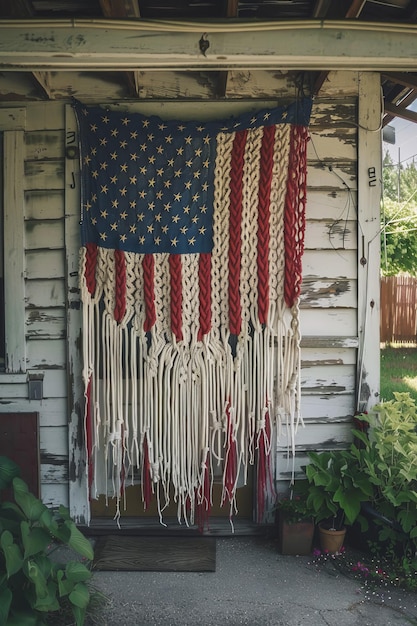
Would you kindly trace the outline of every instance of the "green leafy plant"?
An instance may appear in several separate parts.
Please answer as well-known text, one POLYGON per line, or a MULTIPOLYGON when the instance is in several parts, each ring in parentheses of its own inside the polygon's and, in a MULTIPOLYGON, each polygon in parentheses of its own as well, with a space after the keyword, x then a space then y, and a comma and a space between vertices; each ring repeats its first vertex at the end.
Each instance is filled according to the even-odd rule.
POLYGON ((63 544, 85 559, 93 560, 93 551, 90 543, 78 529, 70 517, 67 509, 61 506, 57 511, 48 508, 28 490, 26 483, 19 477, 20 471, 18 466, 7 457, 0 456, 0 492, 11 488, 14 496, 14 501, 0 500, 0 626, 41 626, 47 623, 47 614, 60 611, 67 603, 71 606, 73 617, 77 626, 83 626, 85 619, 86 611, 90 601, 90 594, 87 582, 91 576, 91 570, 81 561, 70 561, 64 564, 55 562, 50 556, 50 547, 52 543, 63 544))
POLYGON ((379 528, 378 537, 378 544, 374 544, 374 552, 383 544, 385 553, 391 552, 393 556, 409 559, 413 568, 417 568, 417 560, 415 556, 417 549, 417 408, 415 400, 407 393, 394 392, 394 399, 375 406, 371 414, 361 416, 362 420, 369 425, 369 435, 359 434, 365 450, 366 473, 374 487, 373 507, 379 515, 375 520, 379 528))
POLYGON ((309 507, 316 522, 329 521, 329 527, 339 530, 346 525, 352 525, 357 519, 364 524, 364 520, 361 516, 361 503, 373 498, 373 486, 363 470, 364 464, 364 451, 352 443, 348 450, 337 450, 317 452, 308 452, 309 464, 304 468, 308 482, 307 506, 309 507))

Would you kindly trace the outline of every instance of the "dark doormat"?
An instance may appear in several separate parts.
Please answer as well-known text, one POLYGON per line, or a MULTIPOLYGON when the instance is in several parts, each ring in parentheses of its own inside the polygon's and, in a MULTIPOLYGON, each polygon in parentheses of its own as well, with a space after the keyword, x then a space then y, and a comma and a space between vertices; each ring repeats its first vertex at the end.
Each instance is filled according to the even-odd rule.
POLYGON ((216 571, 216 538, 204 537, 152 537, 122 536, 108 535, 99 538, 94 549, 95 555, 93 566, 94 570, 107 571, 165 571, 188 572, 203 572, 216 571))

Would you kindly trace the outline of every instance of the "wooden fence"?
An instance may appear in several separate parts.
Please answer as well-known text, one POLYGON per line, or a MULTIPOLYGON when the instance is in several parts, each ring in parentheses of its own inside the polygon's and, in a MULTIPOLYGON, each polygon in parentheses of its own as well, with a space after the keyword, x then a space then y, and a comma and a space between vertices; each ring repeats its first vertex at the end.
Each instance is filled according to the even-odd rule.
POLYGON ((390 343, 394 342, 407 343, 415 343, 417 338, 416 317, 416 308, 417 278, 404 275, 399 276, 390 276, 381 278, 381 317, 380 322, 381 342, 390 343))

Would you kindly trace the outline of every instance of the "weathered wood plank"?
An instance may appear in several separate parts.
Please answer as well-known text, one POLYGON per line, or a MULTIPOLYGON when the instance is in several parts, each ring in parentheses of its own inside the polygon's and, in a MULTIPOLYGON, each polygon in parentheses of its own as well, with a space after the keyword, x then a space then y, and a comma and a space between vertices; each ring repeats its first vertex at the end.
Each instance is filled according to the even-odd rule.
POLYGON ((343 307, 352 308, 357 308, 357 282, 351 279, 341 278, 332 279, 322 278, 315 276, 303 276, 302 290, 300 298, 300 308, 307 308, 313 307, 326 308, 343 307))
POLYGON ((35 410, 39 412, 39 422, 42 427, 50 427, 63 426, 67 427, 67 402, 66 398, 45 398, 40 401, 30 401, 25 398, 14 398, 2 397, 0 400, 0 410, 4 413, 23 412, 35 410))
MULTIPOLYGON (((15 130, 25 130, 26 124, 26 111, 25 107, 10 107, 10 103, 8 103, 6 108, 0 108, 0 131, 15 130)), ((2 90, 0 87, 0 94, 2 90)))
POLYGON ((26 192, 25 193, 25 217, 29 220, 58 219, 64 219, 64 195, 63 190, 31 190, 26 192))
POLYGON ((0 24, 0 50, 3 68, 10 70, 45 71, 90 69, 111 70, 121 68, 125 70, 149 69, 168 70, 201 68, 223 70, 252 68, 273 70, 277 68, 313 70, 332 69, 356 69, 366 71, 377 71, 414 69, 417 54, 416 25, 379 24, 377 29, 357 20, 329 21, 314 20, 270 21, 262 24, 251 22, 245 23, 245 32, 231 29, 228 23, 197 23, 173 27, 170 31, 140 20, 124 23, 122 27, 115 21, 104 20, 88 20, 77 20, 76 24, 69 21, 57 28, 41 20, 36 24, 32 22, 29 29, 26 22, 12 21, 12 27, 7 20, 0 24), (197 42, 202 32, 206 32, 209 48, 206 55, 202 55, 197 42))
POLYGON ((356 350, 352 348, 347 348, 324 346, 318 346, 316 347, 303 347, 301 353, 301 363, 304 368, 317 365, 356 365, 356 350))
POLYGON ((326 190, 341 189, 349 189, 352 191, 357 189, 357 180, 356 161, 344 161, 340 162, 332 159, 325 159, 321 161, 314 160, 308 161, 307 172, 307 179, 308 189, 318 188, 326 190))
POLYGON ((64 339, 51 339, 47 340, 43 339, 32 339, 27 342, 27 369, 34 369, 38 370, 49 369, 65 369, 66 365, 66 343, 64 339))
POLYGON ((328 395, 339 394, 354 393, 355 387, 355 365, 347 365, 329 366, 321 365, 306 368, 302 366, 300 377, 302 391, 304 394, 317 395, 330 394, 328 395))
POLYGON ((355 394, 339 394, 317 395, 303 394, 301 401, 301 414, 304 420, 314 420, 315 423, 322 421, 326 423, 343 419, 351 418, 355 412, 355 394))
POLYGON ((338 97, 346 98, 354 96, 358 96, 359 90, 359 85, 358 72, 346 70, 335 71, 331 70, 327 75, 327 77, 322 86, 316 100, 318 101, 329 97, 333 98, 338 97))
POLYGON ((3 235, 4 292, 7 296, 4 302, 5 361, 6 372, 25 372, 24 317, 24 309, 22 305, 24 298, 24 248, 23 219, 24 213, 23 192, 21 182, 23 178, 23 143, 24 135, 23 131, 5 131, 3 137, 4 166, 3 175, 4 212, 3 221, 3 235))
POLYGON ((49 426, 45 427, 41 426, 39 430, 40 448, 41 462, 44 463, 49 460, 51 461, 55 459, 63 462, 68 460, 68 435, 66 425, 53 427, 49 426))
POLYGON ((52 279, 26 280, 25 287, 25 296, 26 308, 28 309, 41 307, 47 303, 50 307, 61 307, 65 306, 65 285, 63 279, 52 279))
POLYGON ((303 256, 303 276, 313 276, 331 278, 348 278, 357 279, 356 256, 356 250, 315 250, 307 249, 303 256))
POLYGON ((357 196, 356 191, 351 192, 346 189, 338 189, 334 188, 325 190, 321 189, 312 189, 308 189, 307 198, 306 215, 308 220, 319 220, 323 219, 340 220, 355 220, 357 215, 357 196))
MULTIPOLYGON (((73 165, 66 160, 66 177, 67 183, 65 187, 66 211, 67 218, 65 222, 66 257, 66 282, 68 286, 67 300, 68 316, 67 328, 68 332, 66 363, 68 374, 68 392, 69 396, 68 409, 68 454, 70 459, 69 486, 69 497, 70 513, 73 519, 79 523, 88 524, 90 520, 90 508, 88 500, 88 491, 86 471, 86 449, 84 441, 84 429, 83 424, 85 400, 84 395, 84 383, 82 373, 81 335, 82 319, 81 312, 78 307, 79 296, 78 292, 79 240, 79 179, 77 176, 74 188, 67 182, 72 179, 73 165)), ((66 106, 66 138, 67 146, 72 146, 76 140, 76 128, 73 110, 66 106)))
POLYGON ((41 251, 35 250, 33 251, 27 251, 25 255, 26 261, 26 279, 39 279, 60 278, 64 277, 64 250, 43 250, 41 251))
POLYGON ((359 344, 359 340, 357 336, 345 336, 341 335, 333 336, 326 335, 318 336, 314 336, 303 334, 301 340, 301 346, 302 350, 310 348, 318 349, 320 350, 324 348, 338 348, 336 349, 352 348, 357 349, 359 344))
POLYGON ((47 463, 41 462, 40 471, 40 480, 43 485, 50 484, 68 484, 68 459, 63 460, 65 461, 59 462, 47 463))
MULTIPOLYGON (((341 448, 346 448, 352 439, 351 430, 351 424, 348 422, 330 422, 326 424, 307 423, 304 427, 299 427, 295 437, 296 450, 315 450, 341 448)), ((288 441, 284 433, 277 445, 277 450, 278 454, 287 448, 288 441)))
POLYGON ((35 160, 64 159, 64 130, 53 130, 32 131, 25 133, 25 145, 26 149, 25 154, 25 159, 30 161, 35 160))
POLYGON ((64 159, 53 159, 55 160, 45 161, 37 160, 25 161, 25 173, 24 186, 25 190, 34 189, 42 189, 61 190, 64 186, 64 159))
POLYGON ((306 224, 305 239, 305 249, 323 249, 327 248, 332 249, 357 249, 357 226, 356 221, 339 219, 333 220, 308 220, 306 224))
POLYGON ((340 128, 336 126, 328 128, 324 131, 315 131, 311 129, 307 152, 309 162, 316 161, 329 162, 345 159, 349 161, 356 159, 357 149, 356 136, 352 134, 350 129, 340 128))
POLYGON ((64 308, 51 308, 31 308, 26 311, 26 335, 28 339, 44 337, 46 339, 50 339, 65 338, 66 334, 66 313, 64 308))
POLYGON ((244 98, 249 96, 255 98, 266 98, 275 92, 277 98, 292 99, 294 94, 295 85, 293 79, 284 72, 277 70, 260 70, 243 69, 228 71, 227 90, 226 94, 228 98, 244 98))
POLYGON ((355 309, 325 309, 314 308, 310 309, 300 309, 300 326, 302 335, 315 336, 339 335, 356 337, 357 333, 357 313, 355 309))
POLYGON ((49 483, 41 483, 41 499, 44 504, 48 507, 53 508, 57 508, 61 505, 68 507, 68 485, 63 483, 59 484, 60 483, 47 484, 49 483))
POLYGON ((31 102, 27 107, 27 130, 29 131, 45 130, 50 131, 54 129, 62 130, 65 126, 64 119, 65 104, 61 102, 45 102, 44 100, 39 102, 31 102))
POLYGON ((380 360, 380 285, 378 280, 380 268, 380 205, 382 173, 382 145, 380 135, 374 131, 379 127, 381 116, 381 101, 380 78, 377 73, 361 73, 359 83, 360 95, 358 116, 359 120, 358 177, 360 183, 358 199, 360 231, 360 237, 357 262, 358 270, 358 324, 360 343, 358 363, 359 372, 358 405, 358 410, 368 410, 379 400, 380 376, 378 364, 380 360), (376 184, 370 184, 370 170, 376 184))
POLYGON ((357 126, 355 121, 357 109, 357 98, 348 98, 343 96, 340 98, 332 98, 331 100, 315 99, 313 104, 310 125, 312 135, 321 134, 325 137, 333 137, 337 144, 339 131, 342 137, 346 137, 350 143, 357 143, 357 126))
POLYGON ((26 250, 46 249, 62 249, 64 246, 64 220, 25 220, 25 246, 26 250))

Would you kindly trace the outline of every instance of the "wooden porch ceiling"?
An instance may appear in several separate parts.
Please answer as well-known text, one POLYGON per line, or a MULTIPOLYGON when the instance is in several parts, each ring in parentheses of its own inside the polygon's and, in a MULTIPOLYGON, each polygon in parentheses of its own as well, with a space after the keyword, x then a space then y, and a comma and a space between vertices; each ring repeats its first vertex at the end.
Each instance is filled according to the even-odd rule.
MULTIPOLYGON (((336 20, 355 20, 361 22, 374 22, 383 24, 417 24, 417 0, 206 0, 1 0, 0 5, 0 20, 41 20, 43 24, 53 20, 72 19, 74 24, 77 20, 119 20, 136 22, 146 20, 182 23, 189 21, 211 24, 229 19, 233 23, 280 21, 284 22, 313 20, 330 22, 336 20)), ((417 114, 408 108, 417 100, 417 71, 387 71, 380 75, 385 107, 383 126, 397 116, 416 122, 417 114)), ((134 70, 119 68, 124 84, 126 98, 139 98, 142 72, 140 68, 134 70)), ((51 69, 34 69, 31 75, 44 99, 53 98, 54 73, 51 69)), ((228 69, 209 69, 210 79, 215 85, 215 98, 228 98, 227 87, 228 69)), ((328 73, 327 69, 311 70, 303 73, 303 80, 312 93, 319 93, 328 73)), ((201 40, 200 49, 204 55, 205 39, 201 40)), ((300 75, 301 68, 290 71, 300 75)), ((27 75, 27 70, 23 67, 18 70, 27 75)), ((189 71, 198 71, 198 68, 190 67, 189 71)), ((288 69, 276 67, 275 71, 288 69)), ((94 72, 93 68, 88 68, 88 72, 94 72)), ((231 37, 226 32, 223 37, 231 37)), ((177 70, 184 72, 184 67, 177 70)))

